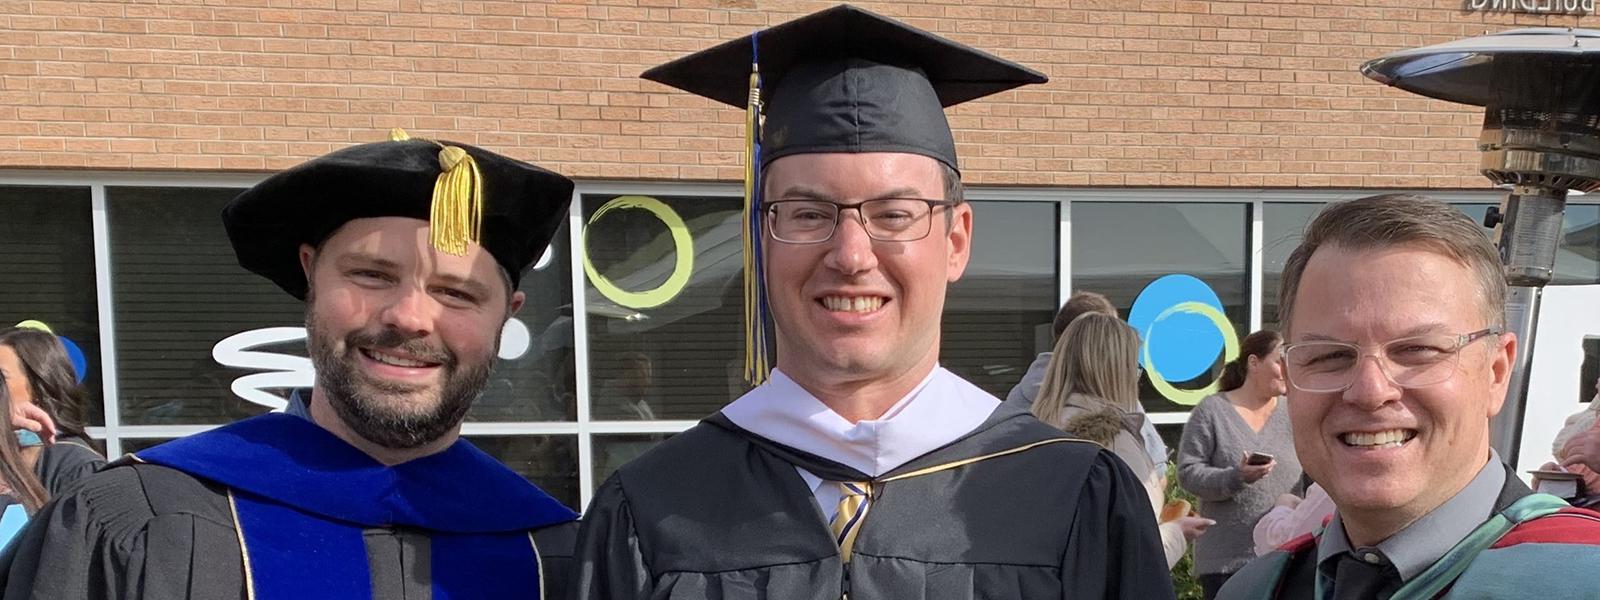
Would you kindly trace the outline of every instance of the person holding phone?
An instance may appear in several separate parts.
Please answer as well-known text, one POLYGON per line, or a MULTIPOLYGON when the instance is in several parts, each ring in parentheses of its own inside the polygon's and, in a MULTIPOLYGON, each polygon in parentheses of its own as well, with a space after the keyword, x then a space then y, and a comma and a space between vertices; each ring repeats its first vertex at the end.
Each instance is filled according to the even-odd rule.
POLYGON ((1217 522, 1195 542, 1195 571, 1207 600, 1212 599, 1225 581, 1254 557, 1253 527, 1275 504, 1279 496, 1294 490, 1302 474, 1295 454, 1286 410, 1280 410, 1286 387, 1279 356, 1281 337, 1271 329, 1254 332, 1242 341, 1239 356, 1225 365, 1219 384, 1221 392, 1204 398, 1191 414, 1180 441, 1178 457, 1178 483, 1200 500, 1199 514, 1217 522))

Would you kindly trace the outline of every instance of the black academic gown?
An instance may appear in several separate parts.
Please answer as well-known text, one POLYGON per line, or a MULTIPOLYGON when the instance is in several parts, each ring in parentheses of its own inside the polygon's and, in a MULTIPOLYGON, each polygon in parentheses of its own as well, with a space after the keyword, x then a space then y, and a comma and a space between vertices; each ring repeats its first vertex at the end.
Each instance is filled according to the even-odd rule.
POLYGON ((42 449, 35 467, 35 473, 46 492, 52 497, 63 493, 80 479, 88 476, 108 463, 85 439, 72 436, 62 436, 53 444, 42 449))
MULTIPOLYGON (((843 593, 853 600, 1083 599, 1090 598, 1162 599, 1174 596, 1145 489, 1118 457, 1089 442, 1052 443, 935 472, 881 484, 854 545, 852 559, 846 567, 813 496, 794 468, 798 465, 830 481, 867 480, 849 467, 774 443, 741 429, 718 413, 622 468, 597 491, 579 533, 575 599, 838 600, 843 593)), ((1013 450, 1063 435, 1020 409, 1003 405, 976 431, 885 474, 879 480, 932 467, 1013 450)))
MULTIPOLYGON (((70 493, 48 502, 0 557, 0 597, 6 600, 173 599, 220 600, 247 597, 241 543, 226 488, 168 467, 125 460, 87 478, 70 493)), ((429 536, 407 528, 368 528, 363 533, 374 599, 429 599, 431 595, 429 536)), ((533 531, 543 564, 547 598, 564 598, 577 524, 571 521, 533 531)))

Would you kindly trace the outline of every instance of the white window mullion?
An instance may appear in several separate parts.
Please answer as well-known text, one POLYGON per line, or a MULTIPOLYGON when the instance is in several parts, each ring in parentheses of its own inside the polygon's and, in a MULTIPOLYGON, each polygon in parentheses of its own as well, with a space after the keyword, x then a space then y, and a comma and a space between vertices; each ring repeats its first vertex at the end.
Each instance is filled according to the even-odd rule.
POLYGON ((111 254, 109 237, 106 192, 106 186, 102 184, 91 185, 91 206, 92 240, 95 270, 98 326, 99 330, 100 362, 104 416, 104 435, 107 456, 116 457, 122 455, 120 428, 120 410, 116 356, 116 332, 113 306, 111 254))
POLYGON ((1263 303, 1262 298, 1263 276, 1264 242, 1263 201, 1258 198, 1251 203, 1251 215, 1249 263, 1250 278, 1249 291, 1249 327, 1251 332, 1259 330, 1263 322, 1263 303))
POLYGON ((590 370, 586 301, 586 277, 583 265, 586 252, 583 237, 583 218, 582 187, 575 187, 569 210, 569 234, 568 239, 572 297, 572 317, 575 358, 576 421, 575 429, 577 436, 577 462, 580 502, 579 511, 586 509, 593 495, 593 490, 596 484, 593 480, 593 443, 589 427, 591 415, 590 370))
POLYGON ((1059 200, 1058 253, 1058 296, 1056 304, 1057 311, 1063 305, 1070 296, 1072 289, 1072 259, 1071 201, 1067 199, 1059 200))

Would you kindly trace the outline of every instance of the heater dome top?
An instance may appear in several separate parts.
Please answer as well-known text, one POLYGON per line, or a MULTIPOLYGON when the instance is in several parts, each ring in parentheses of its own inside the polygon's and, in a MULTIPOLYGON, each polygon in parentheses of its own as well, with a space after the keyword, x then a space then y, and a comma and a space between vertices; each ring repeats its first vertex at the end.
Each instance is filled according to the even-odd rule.
POLYGON ((1523 28, 1395 52, 1362 64, 1361 72, 1373 80, 1424 96, 1471 105, 1589 113, 1600 112, 1600 43, 1600 31, 1568 28, 1523 28))

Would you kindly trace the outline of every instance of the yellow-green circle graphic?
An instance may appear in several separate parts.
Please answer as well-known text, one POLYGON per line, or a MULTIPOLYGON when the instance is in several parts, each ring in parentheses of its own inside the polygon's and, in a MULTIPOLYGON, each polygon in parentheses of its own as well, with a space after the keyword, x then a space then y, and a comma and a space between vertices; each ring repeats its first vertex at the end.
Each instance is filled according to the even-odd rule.
POLYGON ((694 267, 694 250, 692 237, 683 219, 666 204, 654 198, 643 196, 620 196, 606 203, 594 212, 585 224, 582 234, 584 245, 582 249, 584 270, 591 282, 602 296, 621 306, 634 309, 646 309, 660 306, 670 301, 687 286, 694 267), (636 292, 623 289, 598 272, 592 264, 587 250, 588 228, 609 211, 624 209, 640 209, 650 212, 666 226, 673 240, 675 263, 670 276, 656 288, 636 292))
MULTIPOLYGON (((1237 333, 1232 324, 1222 312, 1207 303, 1196 301, 1184 301, 1169 307, 1159 313, 1141 335, 1144 339, 1143 348, 1143 359, 1146 365, 1154 365, 1150 352, 1149 338, 1154 329, 1154 325, 1167 318, 1179 314, 1191 314, 1205 317, 1210 320, 1222 335, 1224 346, 1224 361, 1228 362, 1238 358, 1240 350, 1237 333)), ((1164 379, 1157 368, 1148 368, 1147 373, 1153 387, 1165 397, 1178 404, 1194 406, 1207 396, 1217 392, 1219 388, 1219 380, 1214 380, 1205 387, 1194 390, 1182 390, 1172 385, 1164 379)))

